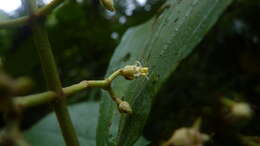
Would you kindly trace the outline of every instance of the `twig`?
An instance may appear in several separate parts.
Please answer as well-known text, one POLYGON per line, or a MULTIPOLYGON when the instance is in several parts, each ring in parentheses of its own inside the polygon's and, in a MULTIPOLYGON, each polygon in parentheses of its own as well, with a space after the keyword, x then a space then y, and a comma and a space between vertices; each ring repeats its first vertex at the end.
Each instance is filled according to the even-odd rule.
MULTIPOLYGON (((107 78, 104 80, 98 80, 82 81, 79 83, 63 88, 63 92, 65 96, 69 96, 83 90, 88 88, 91 87, 108 88, 113 80, 119 75, 120 75, 120 69, 113 73, 107 78)), ((25 96, 16 97, 13 99, 15 104, 19 106, 24 108, 37 106, 43 104, 48 103, 56 99, 58 96, 55 92, 51 91, 46 91, 46 92, 25 96)))
MULTIPOLYGON (((124 67, 113 72, 110 76, 103 80, 95 80, 85 81, 87 80, 81 81, 81 82, 62 89, 63 93, 65 96, 69 96, 82 90, 92 87, 97 87, 105 89, 110 95, 112 99, 118 106, 119 111, 125 113, 132 113, 132 110, 130 105, 125 101, 124 101, 117 97, 111 87, 111 84, 114 79, 120 75, 124 77, 129 80, 130 79, 131 80, 136 78, 140 76, 144 76, 147 77, 148 73, 148 68, 146 67, 142 67, 140 64, 136 65, 127 65, 124 67)), ((53 91, 48 91, 41 93, 27 96, 19 97, 14 98, 14 103, 20 107, 27 108, 27 107, 31 107, 50 102, 56 99, 59 95, 53 91)))
POLYGON ((54 0, 50 2, 50 3, 43 7, 38 9, 34 14, 33 16, 25 16, 18 18, 4 21, 0 22, 0 29, 9 28, 17 27, 22 26, 26 24, 30 21, 47 15, 51 13, 53 9, 54 9, 58 6, 64 1, 66 0, 54 0))

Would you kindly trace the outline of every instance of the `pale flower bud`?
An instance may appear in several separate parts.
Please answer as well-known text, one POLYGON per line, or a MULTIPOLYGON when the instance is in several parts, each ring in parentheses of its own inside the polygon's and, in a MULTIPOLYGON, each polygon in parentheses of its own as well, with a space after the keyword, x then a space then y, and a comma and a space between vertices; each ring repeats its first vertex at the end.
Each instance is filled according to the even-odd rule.
POLYGON ((126 65, 121 71, 121 75, 125 77, 126 79, 131 80, 132 80, 138 77, 143 76, 147 77, 149 71, 148 67, 143 67, 139 64, 141 63, 139 63, 135 65, 126 65))
POLYGON ((236 116, 234 117, 242 118, 246 118, 246 119, 251 117, 252 113, 252 111, 249 105, 249 104, 241 102, 242 103, 237 103, 232 106, 231 111, 232 115, 236 116))
POLYGON ((209 136, 205 134, 201 133, 200 132, 198 129, 194 128, 180 128, 175 131, 173 135, 170 139, 165 145, 166 146, 203 146, 205 142, 209 140, 209 136))
POLYGON ((114 4, 113 0, 101 0, 101 2, 105 9, 109 10, 110 11, 115 11, 114 4))
POLYGON ((118 106, 119 111, 122 113, 127 113, 132 114, 132 109, 128 102, 124 101, 122 101, 118 106))

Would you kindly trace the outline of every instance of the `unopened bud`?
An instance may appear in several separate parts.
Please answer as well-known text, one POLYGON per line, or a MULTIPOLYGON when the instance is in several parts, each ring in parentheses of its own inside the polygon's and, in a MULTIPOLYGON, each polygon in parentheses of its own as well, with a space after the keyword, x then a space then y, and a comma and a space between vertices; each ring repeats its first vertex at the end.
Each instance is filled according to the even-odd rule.
POLYGON ((101 2, 105 9, 109 10, 110 11, 115 11, 114 4, 113 0, 101 0, 101 2))
POLYGON ((184 127, 176 130, 173 135, 170 139, 165 145, 166 146, 203 146, 205 142, 209 140, 209 136, 205 134, 201 133, 200 132, 198 129, 194 128, 188 128, 184 127))
POLYGON ((222 98, 221 101, 228 109, 228 111, 229 113, 225 115, 225 119, 226 118, 232 123, 236 122, 237 124, 240 123, 240 124, 248 121, 252 116, 253 112, 249 104, 245 102, 237 102, 228 98, 222 98))
POLYGON ((147 77, 149 71, 148 67, 142 67, 140 64, 140 63, 136 65, 128 65, 124 67, 121 71, 121 75, 125 77, 126 79, 131 80, 132 80, 138 77, 143 76, 147 77))
POLYGON ((124 101, 123 100, 120 104, 119 102, 118 108, 121 113, 125 113, 132 114, 132 109, 128 102, 124 101))
POLYGON ((247 119, 251 118, 252 112, 252 111, 249 104, 241 102, 239 103, 233 104, 232 109, 231 107, 231 111, 232 115, 238 118, 247 119))

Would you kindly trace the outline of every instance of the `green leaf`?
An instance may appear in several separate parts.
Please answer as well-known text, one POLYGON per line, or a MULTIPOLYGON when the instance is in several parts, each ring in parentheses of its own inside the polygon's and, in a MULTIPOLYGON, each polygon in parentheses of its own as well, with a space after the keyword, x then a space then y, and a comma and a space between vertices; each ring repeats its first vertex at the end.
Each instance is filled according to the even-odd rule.
POLYGON ((132 115, 120 115, 115 104, 105 91, 102 95, 99 120, 97 132, 97 145, 100 146, 114 145, 119 146, 132 146, 137 140, 141 134, 150 111, 154 96, 155 96, 164 82, 175 69, 181 61, 191 53, 193 49, 203 38, 216 21, 220 15, 231 2, 231 0, 167 0, 162 8, 166 8, 159 10, 157 16, 152 19, 148 22, 139 26, 129 29, 125 34, 115 52, 111 60, 107 73, 107 75, 119 68, 129 64, 134 64, 138 59, 144 66, 148 66, 150 70, 149 80, 142 78, 133 81, 129 81, 119 78, 114 81, 112 86, 117 94, 130 103, 134 112, 132 115))
MULTIPOLYGON (((85 146, 95 146, 96 144, 95 140, 96 134, 96 129, 98 114, 98 104, 94 102, 90 102, 88 103, 83 103, 71 106, 69 109, 72 120, 78 136, 79 137, 80 145, 85 146)), ((52 113, 49 115, 29 130, 25 132, 25 139, 33 146, 65 146, 65 145, 58 123, 54 114, 55 113, 52 113)))

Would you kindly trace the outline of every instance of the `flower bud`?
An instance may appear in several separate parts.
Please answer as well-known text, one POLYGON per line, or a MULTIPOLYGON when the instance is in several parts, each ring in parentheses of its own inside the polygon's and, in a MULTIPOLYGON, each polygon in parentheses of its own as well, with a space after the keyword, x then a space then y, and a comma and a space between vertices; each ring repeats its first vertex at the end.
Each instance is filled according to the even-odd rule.
POLYGON ((128 102, 124 101, 122 101, 122 102, 118 104, 118 108, 121 113, 127 113, 132 114, 132 109, 128 102))
POLYGON ((113 0, 101 0, 101 2, 105 9, 109 10, 110 11, 115 11, 114 4, 113 0))
POLYGON ((170 139, 165 145, 166 146, 203 146, 205 142, 209 140, 209 136, 205 134, 201 133, 200 132, 198 129, 194 128, 188 128, 184 127, 176 130, 173 135, 170 139))
POLYGON ((249 104, 241 102, 239 103, 237 103, 232 106, 231 111, 232 115, 240 119, 240 118, 244 119, 248 119, 251 118, 252 112, 251 108, 250 108, 249 104))
POLYGON ((245 102, 237 102, 233 100, 226 98, 222 98, 221 101, 226 108, 228 108, 228 113, 224 115, 226 119, 233 124, 234 122, 239 125, 245 123, 249 120, 251 119, 253 112, 249 104, 245 102))
POLYGON ((128 65, 124 67, 121 71, 121 75, 125 77, 126 79, 131 80, 132 80, 140 76, 147 76, 149 71, 148 67, 144 67, 137 65, 128 65))

